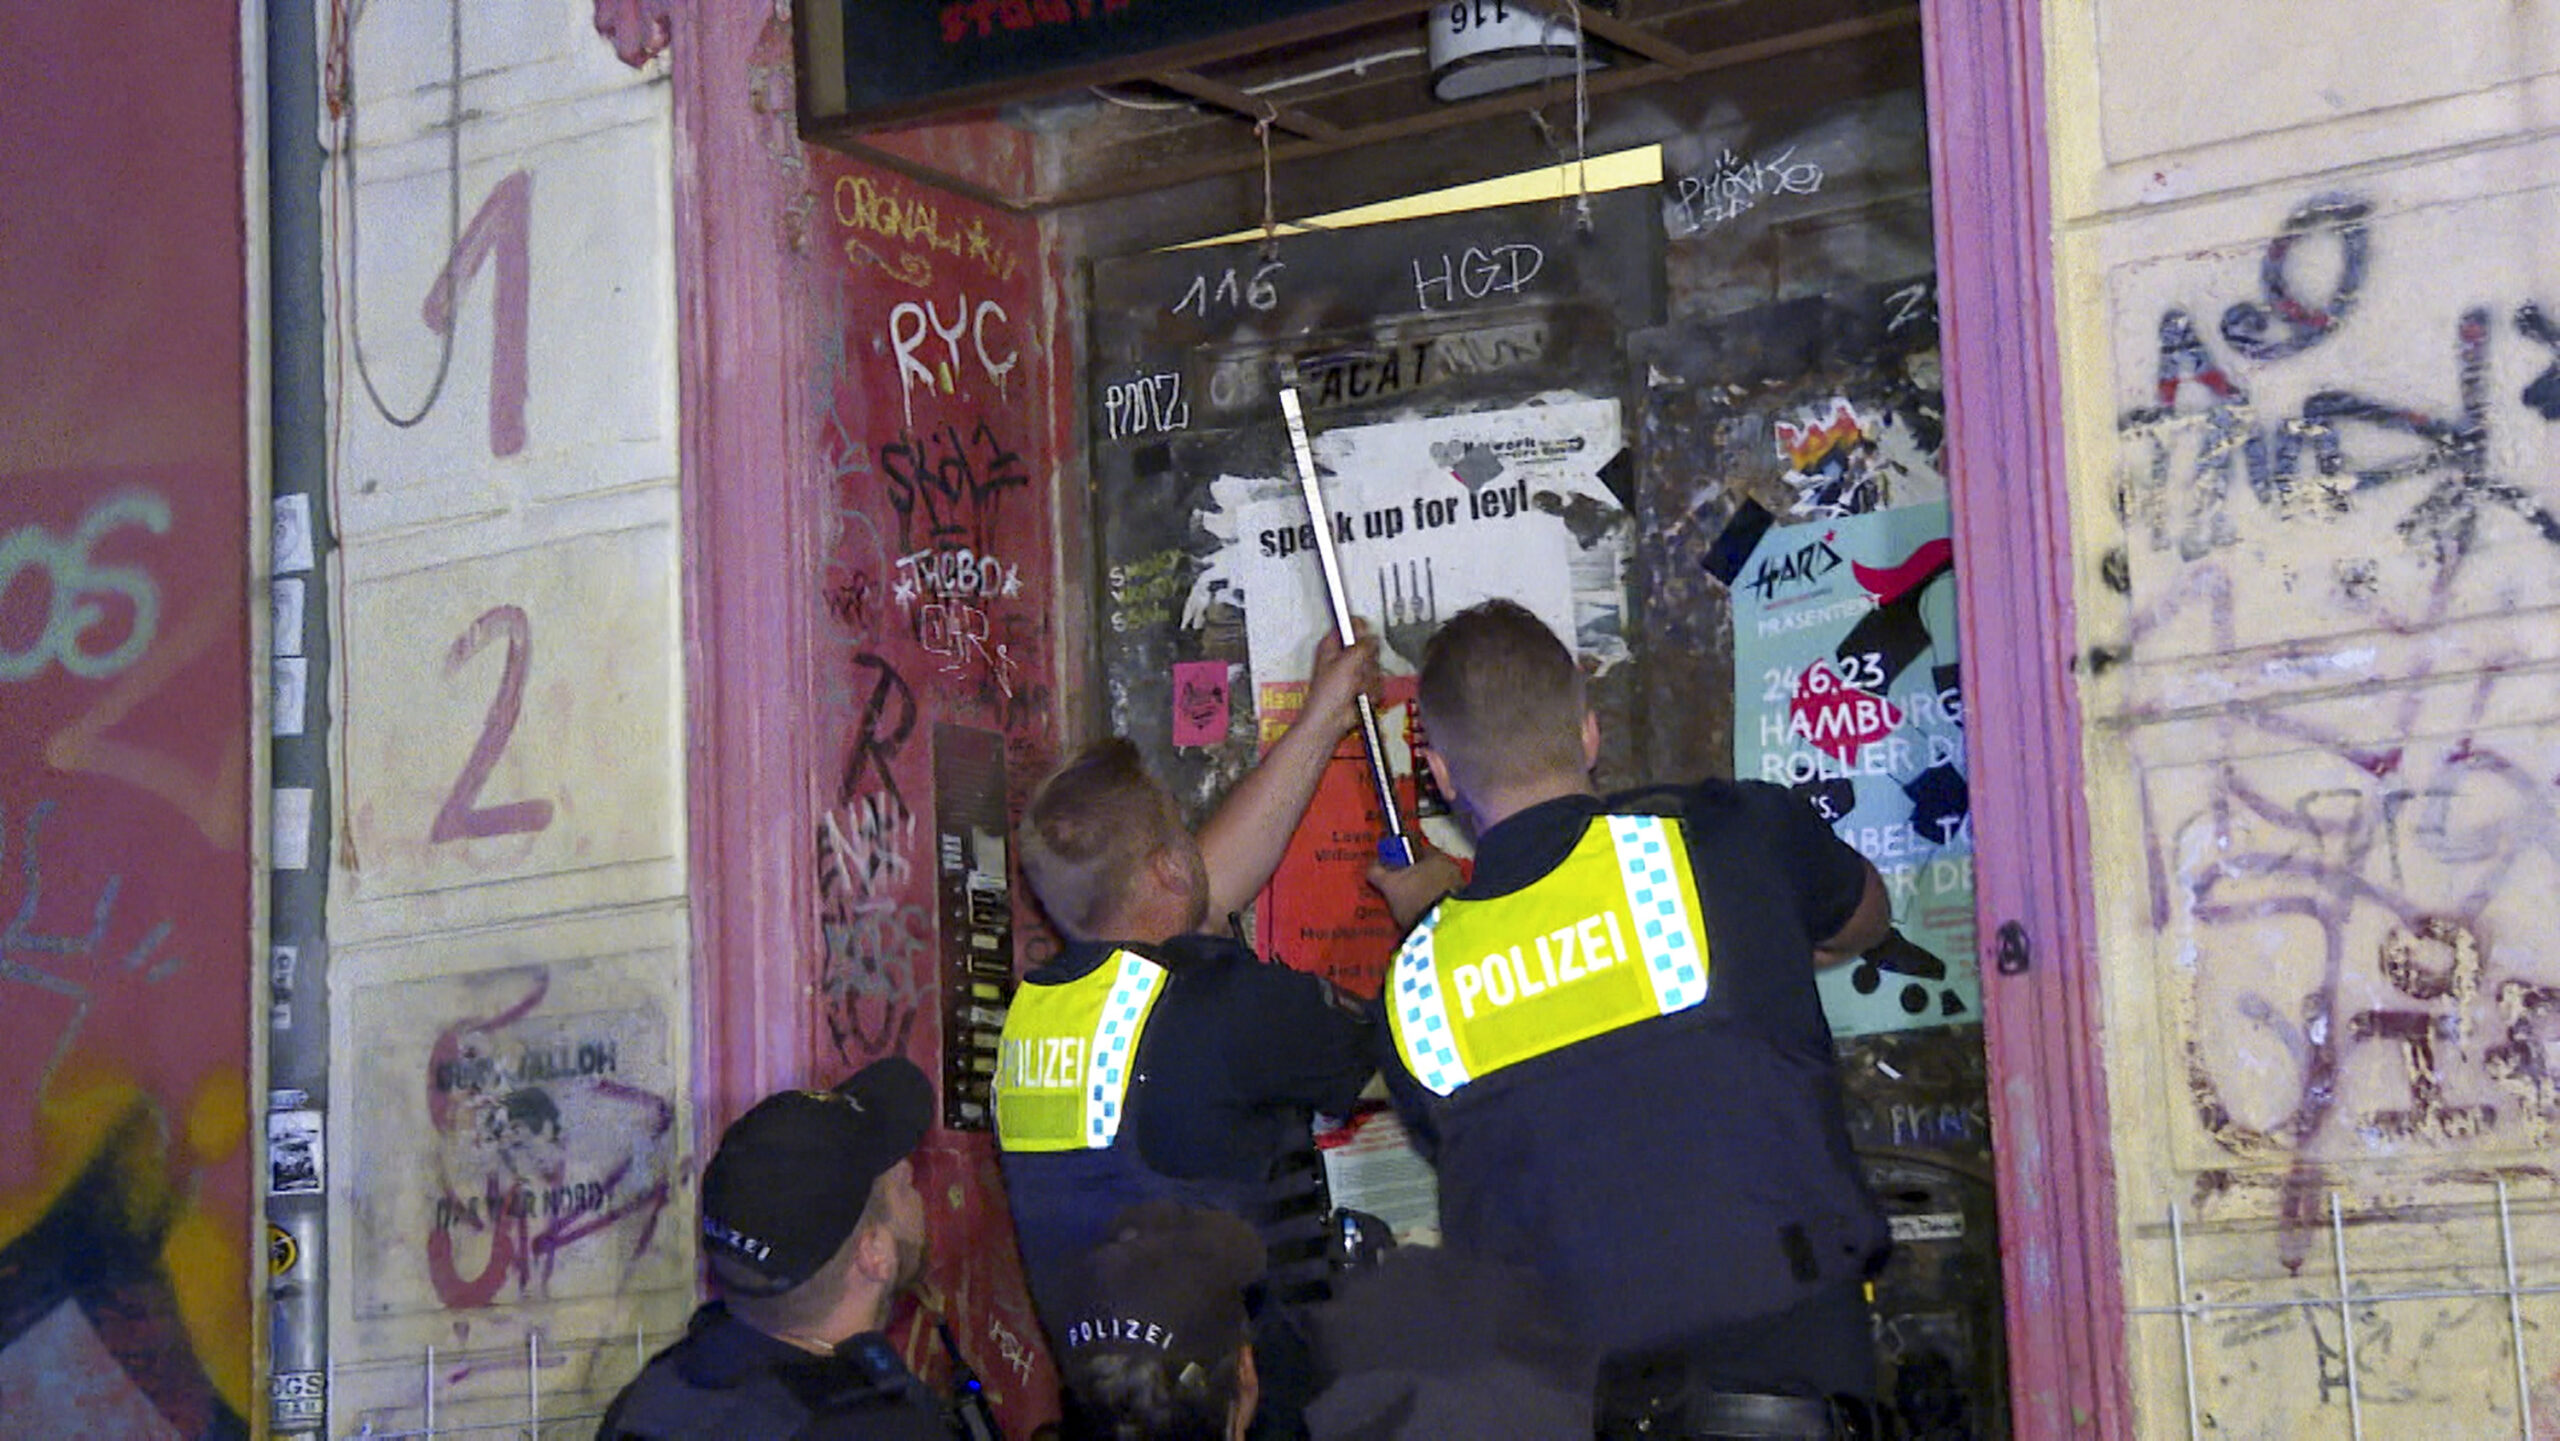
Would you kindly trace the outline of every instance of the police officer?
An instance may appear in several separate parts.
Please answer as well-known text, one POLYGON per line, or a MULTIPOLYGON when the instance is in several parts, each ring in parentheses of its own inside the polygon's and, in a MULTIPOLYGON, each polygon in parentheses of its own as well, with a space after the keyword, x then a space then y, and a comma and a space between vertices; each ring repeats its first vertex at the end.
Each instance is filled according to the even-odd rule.
POLYGON ((1438 1171, 1446 1242, 1537 1269, 1571 1322, 1604 1354, 1600 1401, 1605 1435, 1865 1435, 1877 1382, 1863 1287, 1889 1240, 1850 1151, 1814 968, 1851 957, 1883 938, 1891 917, 1876 871, 1786 790, 1721 780, 1602 799, 1588 780, 1600 739, 1573 656, 1531 611, 1493 600, 1455 616, 1426 645, 1418 692, 1431 772, 1479 837, 1473 877, 1433 905, 1434 876, 1372 872, 1401 919, 1422 913, 1396 956, 1382 999, 1392 1040, 1391 1093, 1438 1171))
MULTIPOLYGON (((1001 1033, 995 1107, 1001 1162, 1031 1294, 1054 1340, 1065 1324, 1065 1276, 1127 1206, 1171 1199, 1234 1212, 1276 1241, 1296 1158, 1312 1168, 1309 1113, 1346 1111, 1375 1069, 1371 1021, 1314 976, 1262 963, 1241 940, 1207 932, 1211 917, 1240 909, 1270 876, 1375 673, 1375 642, 1340 648, 1328 638, 1319 653, 1302 713, 1194 839, 1174 800, 1125 739, 1089 745, 1040 785, 1017 830, 1025 878, 1068 945, 1018 986, 1001 1033)), ((1302 1340, 1268 1307, 1257 1340, 1265 1387, 1256 1435, 1291 1434, 1312 1384, 1302 1340)))
POLYGON ((1265 1272, 1264 1244, 1242 1218, 1218 1209, 1157 1200, 1124 1211, 1072 1273, 1059 1361, 1067 1437, 1141 1441, 1243 1441, 1258 1409, 1259 1381, 1248 1318, 1246 1292, 1265 1272))
POLYGON ((727 1129, 702 1179, 702 1246, 724 1297, 698 1309, 684 1337, 654 1357, 604 1414, 598 1441, 731 1441, 950 1441, 951 1418, 879 1333, 893 1297, 921 1275, 926 1247, 925 1206, 913 1180, 911 1154, 930 1128, 934 1101, 928 1080, 912 1062, 895 1058, 874 1063, 832 1091, 786 1091, 766 1098, 727 1129))

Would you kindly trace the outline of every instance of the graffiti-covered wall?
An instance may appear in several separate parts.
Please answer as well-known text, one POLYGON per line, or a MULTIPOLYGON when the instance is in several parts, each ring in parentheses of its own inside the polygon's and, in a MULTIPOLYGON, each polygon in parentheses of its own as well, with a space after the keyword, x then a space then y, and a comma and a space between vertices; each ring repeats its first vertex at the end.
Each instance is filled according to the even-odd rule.
POLYGON ((2321 33, 2355 43, 2299 45, 2300 10, 2264 2, 2221 9, 2207 38, 2185 7, 2116 0, 2058 22, 2056 188, 2070 234, 2063 250, 2079 594, 2118 1183, 2136 1392, 2145 1434, 2547 1434, 2560 1424, 2560 1226, 2548 1158, 2560 1112, 2550 1047, 2560 1032, 2560 932, 2546 902, 2559 878, 2560 696, 2551 670, 2560 574, 2560 331, 2545 312, 2560 296, 2547 238, 2560 213, 2547 106, 2556 21, 2547 9, 2487 3, 2332 8, 2321 33))
POLYGON ((248 436, 238 6, 116 4, 76 9, 19 8, 0 93, 0 363, 0 650, 0 1413, 12 1434, 245 1435, 253 1401, 248 1314, 252 1285, 248 1050, 252 897, 248 436))
POLYGON ((497 9, 440 3, 329 7, 320 31, 332 479, 338 594, 338 823, 315 843, 329 863, 329 1082, 307 1171, 269 1181, 327 1192, 331 1434, 592 1416, 646 1350, 670 1341, 693 1301, 691 1029, 682 698, 670 87, 648 23, 617 7, 547 0, 497 9))
POLYGON ((1009 818, 1056 757, 1064 702, 1057 691, 1055 506, 1063 447, 1053 395, 1066 361, 1054 320, 1057 266, 1039 226, 825 152, 809 151, 813 355, 806 357, 819 460, 823 614, 814 655, 819 815, 811 840, 824 953, 811 1025, 822 1080, 891 1053, 910 1056, 936 1078, 944 1106, 918 1180, 932 1208, 932 1259, 917 1304, 893 1316, 892 1335, 929 1376, 945 1366, 932 1322, 942 1319, 1018 1434, 1054 1411, 1054 1381, 1019 1274, 993 1148, 985 1081, 1016 954, 1013 881, 1009 818))

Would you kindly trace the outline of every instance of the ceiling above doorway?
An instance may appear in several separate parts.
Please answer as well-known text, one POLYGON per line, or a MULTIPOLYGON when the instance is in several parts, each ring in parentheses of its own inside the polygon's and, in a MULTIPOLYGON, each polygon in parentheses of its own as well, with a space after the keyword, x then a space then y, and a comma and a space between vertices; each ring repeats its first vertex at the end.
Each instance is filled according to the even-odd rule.
MULTIPOLYGON (((1465 3, 1488 9, 1490 0, 1357 0, 1135 54, 1048 69, 1020 79, 968 86, 852 111, 838 83, 848 45, 872 43, 860 18, 876 0, 802 0, 803 137, 1007 209, 1034 212, 1073 207, 1370 147, 1419 144, 1470 125, 1531 112, 1572 117, 1575 85, 1570 75, 1454 102, 1435 99, 1425 41, 1432 12, 1465 3), (1039 163, 1011 167, 971 167, 931 137, 938 128, 998 118, 1033 135, 1039 163)), ((1906 46, 1918 23, 1918 6, 1879 0, 1586 0, 1580 7, 1587 43, 1604 65, 1585 74, 1581 89, 1592 99, 1885 38, 1906 46)), ((942 10, 967 15, 971 0, 951 0, 942 10)), ((1549 13, 1568 13, 1568 0, 1545 0, 1549 13)), ((1000 15, 1006 0, 979 6, 1000 15)))

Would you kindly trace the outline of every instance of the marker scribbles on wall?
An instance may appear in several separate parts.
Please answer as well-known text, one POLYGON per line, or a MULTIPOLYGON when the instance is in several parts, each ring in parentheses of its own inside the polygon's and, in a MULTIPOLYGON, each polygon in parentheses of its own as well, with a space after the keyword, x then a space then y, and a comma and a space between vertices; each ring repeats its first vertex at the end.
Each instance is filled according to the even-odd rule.
POLYGON ((1735 577, 1736 775, 1792 787, 1878 868, 1894 905, 1895 934, 1852 965, 1824 972, 1821 990, 1834 1030, 1845 1035, 1972 1020, 1980 1007, 1972 906, 1972 847, 1947 510, 1942 504, 1891 509, 1768 530, 1735 577))
POLYGON ((515 964, 484 972, 362 984, 349 997, 352 1068, 337 1177, 363 1177, 364 1200, 351 1211, 356 1253, 386 1260, 357 1270, 350 1302, 361 1318, 479 1310, 521 1302, 601 1297, 683 1283, 693 1262, 677 1227, 667 1224, 680 1166, 677 1107, 683 1078, 669 1039, 668 1002, 646 989, 674 960, 666 951, 645 951, 515 964))
POLYGON ((1800 147, 1791 145, 1769 154, 1746 157, 1723 148, 1704 172, 1679 176, 1670 186, 1672 194, 1665 208, 1667 227, 1677 236, 1717 227, 1781 196, 1819 194, 1826 175, 1821 163, 1798 154, 1800 147))

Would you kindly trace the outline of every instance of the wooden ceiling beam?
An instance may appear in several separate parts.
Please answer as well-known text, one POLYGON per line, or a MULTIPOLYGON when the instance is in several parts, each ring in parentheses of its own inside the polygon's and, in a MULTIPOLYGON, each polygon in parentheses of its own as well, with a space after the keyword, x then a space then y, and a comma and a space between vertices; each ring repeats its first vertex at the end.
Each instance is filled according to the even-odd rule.
POLYGON ((1218 106, 1258 124, 1267 120, 1273 127, 1317 142, 1341 142, 1348 132, 1335 125, 1297 109, 1279 107, 1243 89, 1185 70, 1172 70, 1154 74, 1150 78, 1167 89, 1218 106))
MULTIPOLYGON (((1582 85, 1593 96, 1631 90, 1670 79, 1709 73, 1918 27, 1920 12, 1916 4, 1693 54, 1679 64, 1648 62, 1589 72, 1582 85)), ((1270 161, 1275 165, 1383 142, 1407 139, 1535 108, 1543 92, 1529 88, 1455 104, 1443 105, 1388 121, 1344 129, 1335 140, 1301 138, 1271 146, 1270 161)), ((1030 200, 1016 207, 1034 213, 1164 189, 1249 169, 1264 162, 1262 149, 1248 145, 1221 155, 1147 166, 1030 200)))
POLYGON ((1654 62, 1677 69, 1691 64, 1698 58, 1691 52, 1652 31, 1626 22, 1604 12, 1594 9, 1580 11, 1582 27, 1591 35, 1654 62))

